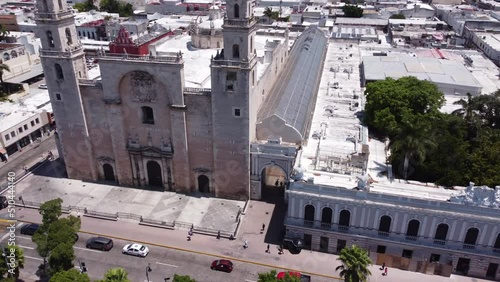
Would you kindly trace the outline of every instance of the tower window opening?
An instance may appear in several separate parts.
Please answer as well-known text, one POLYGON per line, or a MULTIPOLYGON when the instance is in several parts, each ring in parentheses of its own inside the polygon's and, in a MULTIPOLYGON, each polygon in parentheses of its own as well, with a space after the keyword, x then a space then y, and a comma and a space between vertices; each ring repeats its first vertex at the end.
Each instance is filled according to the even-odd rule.
POLYGON ((145 124, 154 124, 154 116, 152 107, 144 106, 140 109, 142 109, 142 122, 145 124))
POLYGON ((67 42, 68 45, 72 45, 73 41, 72 43, 72 38, 70 29, 68 28, 66 28, 65 31, 67 42))
POLYGON ((240 58, 239 49, 239 45, 237 44, 235 44, 232 46, 233 58, 240 58))
POLYGON ((46 33, 47 39, 49 46, 50 47, 54 47, 55 45, 54 46, 54 41, 51 31, 47 31, 46 33))
POLYGON ((234 18, 239 18, 239 6, 240 5, 236 4, 234 6, 234 18))
POLYGON ((54 66, 56 75, 56 78, 62 80, 64 79, 64 74, 62 68, 59 64, 55 64, 54 66))

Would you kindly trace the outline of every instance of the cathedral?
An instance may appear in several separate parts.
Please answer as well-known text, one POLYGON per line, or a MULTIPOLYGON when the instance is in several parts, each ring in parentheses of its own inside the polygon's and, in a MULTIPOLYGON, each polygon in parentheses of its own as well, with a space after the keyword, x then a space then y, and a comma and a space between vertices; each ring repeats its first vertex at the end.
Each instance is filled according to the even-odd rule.
MULTIPOLYGON (((262 172, 266 166, 277 165, 287 177, 292 169, 297 149, 307 137, 328 42, 326 35, 316 27, 309 28, 292 42, 287 29, 281 36, 263 38, 257 34, 258 27, 253 15, 253 6, 250 0, 231 0, 227 2, 224 18, 220 18, 222 39, 204 40, 202 44, 182 43, 182 35, 158 40, 146 54, 134 55, 123 53, 100 53, 97 58, 100 74, 92 77, 86 65, 86 58, 77 34, 73 14, 64 0, 42 0, 37 2, 37 25, 42 44, 40 54, 57 125, 57 142, 59 155, 64 163, 69 178, 87 181, 108 181, 120 186, 141 187, 157 187, 162 190, 186 193, 198 191, 216 197, 235 199, 259 198, 262 172), (173 43, 188 49, 176 51, 173 43)), ((200 31, 194 36, 201 40, 200 31)))

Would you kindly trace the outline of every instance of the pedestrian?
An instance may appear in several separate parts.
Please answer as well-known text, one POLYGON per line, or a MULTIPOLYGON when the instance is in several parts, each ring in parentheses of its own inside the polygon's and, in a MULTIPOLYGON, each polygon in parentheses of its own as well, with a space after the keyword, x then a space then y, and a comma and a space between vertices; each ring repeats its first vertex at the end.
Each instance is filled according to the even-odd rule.
POLYGON ((386 266, 385 262, 384 262, 381 267, 380 270, 385 270, 385 266, 386 266))
POLYGON ((248 242, 246 239, 244 242, 244 247, 243 245, 244 249, 246 249, 248 248, 248 242))
POLYGON ((217 239, 220 239, 221 234, 220 233, 220 229, 217 234, 217 239))
POLYGON ((278 254, 281 255, 283 254, 283 248, 284 250, 283 245, 280 245, 278 250, 279 250, 278 254))
POLYGON ((269 253, 270 253, 270 246, 268 243, 266 252, 269 253))
POLYGON ((260 230, 264 231, 265 229, 265 223, 262 224, 262 229, 260 230))
POLYGON ((279 183, 279 179, 276 179, 275 186, 278 187, 279 183))
POLYGON ((283 185, 283 181, 280 182, 280 187, 285 187, 283 185))
POLYGON ((234 240, 234 236, 232 233, 229 238, 230 241, 234 240))
POLYGON ((23 168, 26 173, 29 171, 28 167, 25 165, 24 164, 23 168))
POLYGON ((387 276, 388 274, 388 268, 386 267, 384 271, 384 275, 387 276))

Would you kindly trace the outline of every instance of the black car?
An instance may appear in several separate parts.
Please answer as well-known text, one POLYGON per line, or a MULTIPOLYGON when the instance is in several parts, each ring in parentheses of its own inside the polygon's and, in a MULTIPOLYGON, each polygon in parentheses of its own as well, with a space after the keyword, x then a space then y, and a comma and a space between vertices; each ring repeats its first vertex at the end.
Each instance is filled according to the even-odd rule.
POLYGON ((283 247, 284 249, 288 249, 292 254, 297 254, 301 252, 301 251, 304 246, 302 239, 297 238, 293 239, 289 238, 285 238, 283 241, 283 247))
POLYGON ((30 223, 32 224, 23 225, 23 227, 21 229, 20 233, 24 235, 34 235, 34 233, 38 230, 39 226, 38 224, 30 223))
POLYGON ((100 250, 107 251, 111 250, 113 246, 113 240, 109 238, 103 237, 93 237, 86 241, 86 247, 92 249, 96 249, 100 250))

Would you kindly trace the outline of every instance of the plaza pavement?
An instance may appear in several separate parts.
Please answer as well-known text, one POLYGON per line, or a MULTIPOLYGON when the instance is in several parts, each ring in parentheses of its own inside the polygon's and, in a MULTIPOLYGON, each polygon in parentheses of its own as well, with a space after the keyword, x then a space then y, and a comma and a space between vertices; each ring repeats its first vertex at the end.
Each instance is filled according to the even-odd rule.
POLYGON ((84 208, 90 211, 112 214, 121 213, 132 214, 138 223, 140 215, 147 221, 171 223, 175 222, 179 225, 186 226, 194 225, 195 229, 217 232, 219 230, 224 234, 234 233, 238 225, 238 218, 245 207, 246 202, 214 198, 199 194, 185 195, 172 192, 166 192, 115 186, 69 179, 62 173, 64 169, 58 161, 51 161, 40 168, 30 175, 26 177, 16 185, 16 198, 22 196, 24 202, 28 205, 38 206, 46 201, 58 198, 62 198, 64 207, 72 206, 74 210, 79 209, 82 214, 84 208))

